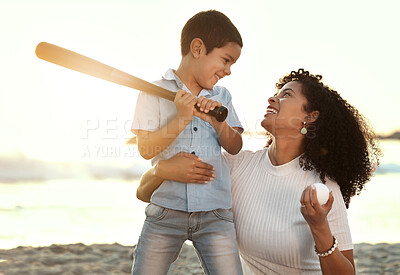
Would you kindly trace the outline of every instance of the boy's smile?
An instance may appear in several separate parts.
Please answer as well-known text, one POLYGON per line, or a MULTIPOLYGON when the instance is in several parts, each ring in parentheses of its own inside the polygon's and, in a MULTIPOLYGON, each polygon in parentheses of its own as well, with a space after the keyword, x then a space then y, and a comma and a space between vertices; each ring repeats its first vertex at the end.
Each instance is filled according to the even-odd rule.
POLYGON ((220 48, 214 48, 210 53, 206 54, 205 47, 204 48, 196 62, 196 70, 194 74, 194 77, 197 84, 199 86, 203 89, 211 90, 216 83, 221 79, 226 76, 231 74, 231 67, 237 60, 240 56, 241 52, 241 47, 236 43, 232 42, 228 42, 226 45, 220 48))

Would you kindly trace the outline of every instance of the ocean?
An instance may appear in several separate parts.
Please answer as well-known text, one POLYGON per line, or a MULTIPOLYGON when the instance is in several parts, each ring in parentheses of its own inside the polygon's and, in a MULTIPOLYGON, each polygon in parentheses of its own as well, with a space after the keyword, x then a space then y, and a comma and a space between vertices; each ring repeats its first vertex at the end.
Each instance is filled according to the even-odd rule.
MULTIPOLYGON (((144 210, 147 204, 136 199, 136 190, 141 173, 150 167, 150 163, 136 156, 123 160, 110 160, 102 162, 56 163, 30 159, 22 155, 14 156, 0 157, 0 248, 5 249, 21 246, 46 246, 54 243, 61 244, 76 243, 80 242, 85 244, 118 242, 124 245, 132 245, 136 243, 145 217, 144 210)), ((376 174, 359 196, 353 198, 348 211, 348 215, 354 243, 378 243, 382 242, 393 243, 400 243, 400 158, 400 142, 392 140, 381 141, 381 147, 385 155, 381 161, 381 165, 376 174)), ((247 136, 244 141, 244 148, 254 150, 262 148, 265 143, 263 138, 247 136)))

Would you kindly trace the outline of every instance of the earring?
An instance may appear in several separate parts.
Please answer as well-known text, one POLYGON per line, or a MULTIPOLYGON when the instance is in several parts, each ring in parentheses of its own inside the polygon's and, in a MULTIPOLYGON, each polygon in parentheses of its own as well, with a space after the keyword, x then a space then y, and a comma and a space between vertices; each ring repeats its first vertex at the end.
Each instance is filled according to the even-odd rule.
POLYGON ((308 134, 306 133, 308 132, 306 126, 305 128, 306 123, 304 120, 303 125, 304 126, 300 129, 300 133, 304 135, 308 134))

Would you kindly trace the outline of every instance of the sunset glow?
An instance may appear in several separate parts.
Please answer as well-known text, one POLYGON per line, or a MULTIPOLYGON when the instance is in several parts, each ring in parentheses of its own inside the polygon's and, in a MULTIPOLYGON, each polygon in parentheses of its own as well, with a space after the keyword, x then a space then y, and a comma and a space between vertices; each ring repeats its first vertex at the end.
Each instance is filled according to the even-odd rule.
POLYGON ((180 32, 187 19, 200 10, 217 9, 229 16, 242 34, 244 45, 240 59, 232 68, 232 75, 218 83, 230 89, 239 117, 248 132, 260 131, 259 122, 265 111, 268 97, 274 93, 274 84, 283 74, 302 67, 313 73, 322 74, 327 84, 338 90, 347 100, 358 108, 372 123, 379 133, 388 133, 400 128, 398 121, 400 96, 395 80, 398 72, 400 40, 396 34, 400 21, 397 15, 400 5, 398 1, 371 2, 359 1, 337 1, 329 3, 316 1, 291 1, 283 3, 276 1, 252 1, 250 6, 238 1, 204 1, 191 5, 184 1, 153 1, 41 1, 34 4, 28 1, 0 1, 0 26, 2 37, 1 49, 0 120, 2 127, 0 154, 18 152, 44 159, 80 159, 87 145, 103 145, 122 146, 132 135, 129 130, 138 93, 134 90, 59 67, 41 60, 35 56, 35 46, 43 40, 72 50, 149 81, 159 79, 167 68, 177 68, 180 60, 180 32))

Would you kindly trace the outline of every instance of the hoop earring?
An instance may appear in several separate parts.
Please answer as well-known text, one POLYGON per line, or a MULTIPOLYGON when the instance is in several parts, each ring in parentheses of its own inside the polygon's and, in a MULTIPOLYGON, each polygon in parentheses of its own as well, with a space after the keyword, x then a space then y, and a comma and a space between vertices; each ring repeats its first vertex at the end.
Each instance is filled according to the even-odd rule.
POLYGON ((303 125, 303 126, 300 130, 300 133, 304 135, 308 134, 306 133, 308 132, 306 127, 305 126, 306 126, 306 122, 304 120, 303 125))

